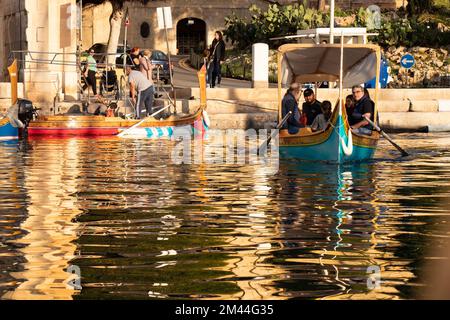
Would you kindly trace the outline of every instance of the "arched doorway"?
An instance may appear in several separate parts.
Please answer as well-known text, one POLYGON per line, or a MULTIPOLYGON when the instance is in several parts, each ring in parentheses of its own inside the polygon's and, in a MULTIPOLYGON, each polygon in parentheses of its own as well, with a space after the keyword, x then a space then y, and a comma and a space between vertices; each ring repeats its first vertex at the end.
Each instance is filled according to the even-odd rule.
POLYGON ((177 25, 177 42, 178 54, 189 54, 191 49, 197 52, 201 52, 207 47, 206 40, 206 24, 203 20, 196 18, 186 18, 179 21, 177 25))

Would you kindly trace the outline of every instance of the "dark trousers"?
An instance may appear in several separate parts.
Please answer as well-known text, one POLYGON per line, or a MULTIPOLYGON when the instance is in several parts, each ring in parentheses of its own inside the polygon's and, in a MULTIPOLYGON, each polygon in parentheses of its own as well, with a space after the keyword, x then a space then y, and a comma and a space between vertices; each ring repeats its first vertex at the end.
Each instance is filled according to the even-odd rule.
POLYGON ((86 81, 87 81, 83 87, 83 91, 87 89, 89 85, 91 86, 93 91, 94 95, 97 95, 97 85, 96 76, 96 72, 91 70, 88 70, 88 75, 86 79, 86 81))
POLYGON ((214 67, 214 63, 212 62, 207 64, 207 70, 206 79, 207 83, 211 85, 212 81, 212 75, 214 67))
POLYGON ((152 86, 147 89, 139 93, 137 103, 136 109, 137 113, 137 119, 141 119, 142 115, 145 114, 144 117, 152 114, 152 112, 154 96, 155 91, 154 90, 154 86, 152 86))
POLYGON ((212 75, 210 83, 211 88, 215 87, 216 83, 216 80, 218 80, 218 84, 222 83, 221 82, 221 66, 219 61, 213 61, 211 65, 211 69, 212 69, 211 73, 212 75))

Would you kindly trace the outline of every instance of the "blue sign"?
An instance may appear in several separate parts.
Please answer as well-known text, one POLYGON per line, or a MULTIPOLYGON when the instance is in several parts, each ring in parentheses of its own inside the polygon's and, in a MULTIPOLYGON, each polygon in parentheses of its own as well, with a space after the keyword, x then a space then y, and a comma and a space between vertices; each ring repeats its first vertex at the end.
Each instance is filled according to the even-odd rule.
MULTIPOLYGON (((389 74, 388 70, 389 66, 388 62, 385 57, 382 57, 380 67, 380 77, 379 82, 380 80, 380 88, 386 88, 388 83, 389 78, 389 74)), ((364 87, 367 88, 375 88, 376 78, 373 78, 373 79, 365 83, 364 87)))
POLYGON ((408 69, 412 68, 415 64, 415 60, 413 56, 409 53, 402 56, 400 63, 402 67, 408 69))

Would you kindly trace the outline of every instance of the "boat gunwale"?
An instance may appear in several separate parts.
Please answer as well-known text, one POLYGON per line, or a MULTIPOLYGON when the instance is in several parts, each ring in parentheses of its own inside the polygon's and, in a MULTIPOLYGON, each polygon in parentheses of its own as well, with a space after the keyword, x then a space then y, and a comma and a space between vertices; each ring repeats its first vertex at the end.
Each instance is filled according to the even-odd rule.
POLYGON ((10 124, 10 119, 6 116, 0 119, 0 126, 4 126, 10 124))
MULTIPOLYGON (((339 107, 334 108, 332 117, 326 129, 321 131, 306 135, 297 134, 293 135, 288 134, 287 136, 283 135, 288 131, 284 128, 280 133, 280 147, 306 147, 318 145, 327 142, 336 127, 339 117, 338 111, 339 107), (294 140, 294 142, 288 140, 294 140)), ((380 134, 374 130, 370 136, 366 135, 357 134, 352 131, 351 133, 353 138, 353 145, 365 148, 376 148, 378 142, 380 138, 380 134)), ((342 113, 342 120, 345 127, 345 132, 349 132, 350 125, 349 125, 346 111, 344 109, 342 113)))
MULTIPOLYGON (((108 128, 123 128, 130 127, 138 123, 141 120, 127 120, 115 117, 114 118, 110 118, 102 116, 90 116, 82 115, 78 116, 68 115, 62 115, 60 116, 46 116, 40 119, 30 122, 29 129, 52 128, 58 129, 97 128, 103 129, 108 128), (94 117, 94 119, 89 119, 89 117, 94 117)), ((180 119, 166 120, 152 120, 145 121, 137 127, 139 128, 166 127, 181 126, 191 124, 196 121, 202 116, 203 108, 201 106, 195 113, 180 119)))

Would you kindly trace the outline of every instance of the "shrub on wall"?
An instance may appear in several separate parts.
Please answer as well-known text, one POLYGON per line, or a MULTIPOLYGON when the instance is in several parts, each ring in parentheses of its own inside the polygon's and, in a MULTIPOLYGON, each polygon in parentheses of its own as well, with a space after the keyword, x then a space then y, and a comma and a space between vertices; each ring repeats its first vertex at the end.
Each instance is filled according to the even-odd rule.
POLYGON ((250 48, 253 43, 262 42, 268 43, 272 47, 276 47, 287 41, 270 41, 270 38, 286 35, 294 35, 298 30, 322 27, 329 24, 329 18, 327 14, 308 8, 303 4, 296 4, 284 6, 278 6, 277 4, 269 5, 267 11, 264 11, 255 5, 252 5, 249 9, 251 16, 249 20, 239 17, 234 13, 224 19, 227 27, 224 33, 227 40, 241 50, 246 50, 250 48))
MULTIPOLYGON (((320 12, 314 9, 307 8, 304 4, 297 4, 282 6, 272 4, 264 11, 253 4, 249 9, 251 14, 250 20, 239 17, 234 13, 225 18, 226 28, 224 35, 238 50, 248 51, 253 43, 262 42, 268 43, 271 48, 275 48, 284 43, 293 41, 285 40, 271 41, 270 38, 296 34, 298 30, 329 26, 329 17, 327 12, 320 12)), ((450 35, 448 19, 442 19, 435 15, 425 14, 421 15, 401 12, 383 12, 381 19, 381 28, 367 31, 380 33, 378 37, 371 39, 385 48, 392 45, 403 46, 427 46, 434 47, 450 45, 450 35)), ((337 10, 337 17, 351 17, 349 26, 358 27, 367 27, 368 13, 363 7, 355 11, 347 11, 337 10)), ((421 6, 416 12, 423 12, 427 10, 428 6, 421 6)), ((448 17, 448 13, 445 9, 444 16, 448 17)), ((440 9, 441 15, 444 10, 440 9)))
POLYGON ((407 46, 405 47, 420 46, 435 47, 446 46, 450 44, 450 33, 447 27, 435 21, 420 21, 416 18, 399 17, 392 19, 386 17, 382 19, 381 29, 375 31, 379 33, 379 36, 373 40, 383 47, 386 47, 391 45, 398 46, 407 46))

